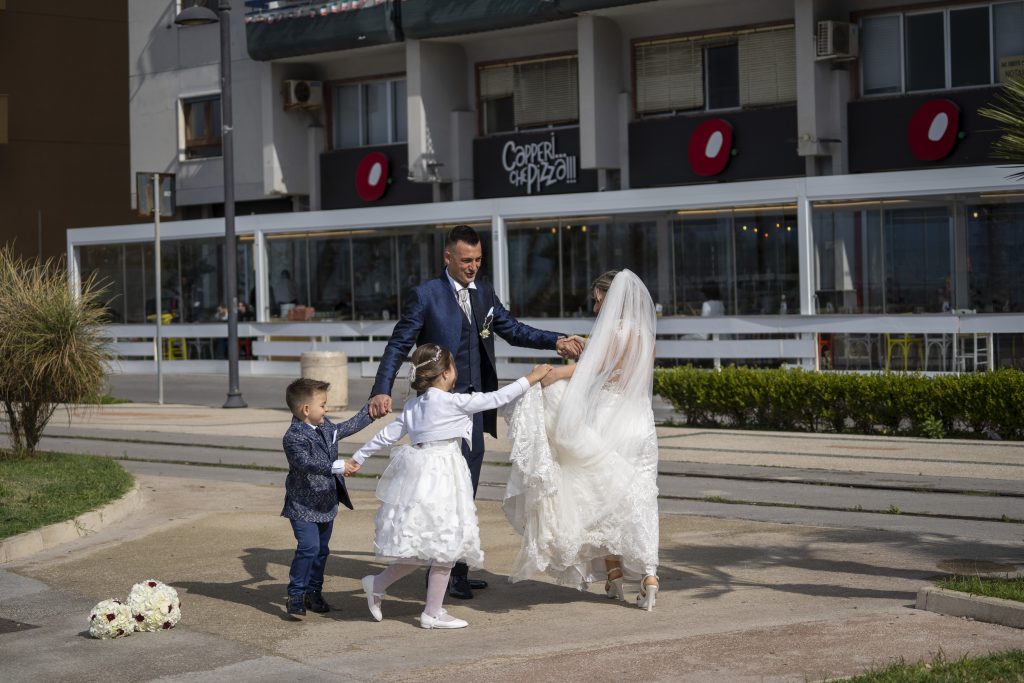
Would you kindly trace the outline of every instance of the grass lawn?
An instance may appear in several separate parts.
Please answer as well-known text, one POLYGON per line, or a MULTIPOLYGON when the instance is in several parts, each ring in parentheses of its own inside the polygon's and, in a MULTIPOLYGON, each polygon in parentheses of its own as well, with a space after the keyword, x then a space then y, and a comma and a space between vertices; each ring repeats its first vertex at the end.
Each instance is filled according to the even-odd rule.
POLYGON ((965 658, 955 661, 948 661, 940 655, 930 662, 915 664, 896 664, 889 667, 847 679, 848 683, 1024 683, 1024 650, 1014 650, 980 657, 965 658))
POLYGON ((0 450, 0 539, 53 523, 70 519, 80 514, 97 508, 120 497, 133 486, 133 478, 118 462, 110 458, 75 454, 40 453, 32 457, 14 457, 0 450))
POLYGON ((1024 576, 1012 578, 988 578, 976 576, 952 576, 941 579, 936 582, 939 587, 981 596, 1000 598, 1024 602, 1024 576))

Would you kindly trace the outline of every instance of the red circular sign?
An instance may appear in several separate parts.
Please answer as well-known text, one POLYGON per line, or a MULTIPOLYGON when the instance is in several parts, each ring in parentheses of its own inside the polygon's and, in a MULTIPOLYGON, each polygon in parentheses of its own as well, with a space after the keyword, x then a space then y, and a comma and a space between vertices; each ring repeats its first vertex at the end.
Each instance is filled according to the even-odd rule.
POLYGON ((359 196, 363 201, 370 202, 380 199, 387 187, 389 178, 389 163, 387 158, 383 153, 374 151, 368 154, 361 160, 356 170, 356 189, 359 196))
POLYGON ((704 121, 691 134, 688 146, 688 156, 691 167, 697 175, 707 177, 720 174, 728 164, 732 150, 732 127, 725 119, 716 118, 704 121))
POLYGON ((910 120, 907 133, 907 140, 913 155, 921 161, 934 161, 942 159, 950 154, 957 140, 959 129, 959 107, 951 100, 942 98, 929 100, 917 108, 910 120))

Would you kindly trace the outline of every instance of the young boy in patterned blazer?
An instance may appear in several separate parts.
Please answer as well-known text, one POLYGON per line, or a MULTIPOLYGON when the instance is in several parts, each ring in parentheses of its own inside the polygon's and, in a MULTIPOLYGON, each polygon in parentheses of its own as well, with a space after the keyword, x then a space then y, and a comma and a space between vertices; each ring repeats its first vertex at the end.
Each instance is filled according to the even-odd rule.
POLYGON ((282 516, 290 520, 298 544, 290 567, 287 594, 287 613, 297 618, 304 616, 307 608, 320 613, 327 612, 331 609, 322 596, 325 565, 329 552, 329 543, 340 498, 342 502, 351 508, 343 479, 332 474, 332 463, 338 456, 338 441, 357 432, 373 422, 365 405, 353 418, 336 425, 325 417, 329 383, 304 378, 293 381, 286 389, 286 402, 293 415, 291 423, 283 438, 283 450, 290 466, 285 485, 286 493, 282 516))

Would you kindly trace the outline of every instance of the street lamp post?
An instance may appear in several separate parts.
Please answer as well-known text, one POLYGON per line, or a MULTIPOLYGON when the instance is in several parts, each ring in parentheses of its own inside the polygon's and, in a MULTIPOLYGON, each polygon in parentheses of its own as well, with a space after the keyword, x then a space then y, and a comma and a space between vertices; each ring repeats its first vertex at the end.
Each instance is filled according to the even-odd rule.
POLYGON ((220 22, 220 49, 222 144, 224 191, 225 244, 224 253, 226 291, 229 297, 228 312, 228 342, 229 387, 224 408, 243 408, 247 406, 241 395, 239 384, 239 371, 237 265, 235 225, 233 135, 231 75, 230 6, 228 0, 220 0, 216 13, 203 5, 195 5, 185 8, 175 19, 176 25, 191 26, 220 22))

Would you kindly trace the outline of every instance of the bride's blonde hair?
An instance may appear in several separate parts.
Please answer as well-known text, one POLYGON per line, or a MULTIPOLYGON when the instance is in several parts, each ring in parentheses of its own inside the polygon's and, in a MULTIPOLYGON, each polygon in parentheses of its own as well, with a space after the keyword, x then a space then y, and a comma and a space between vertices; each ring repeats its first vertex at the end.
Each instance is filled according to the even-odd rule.
POLYGON ((614 277, 621 271, 617 270, 609 270, 599 276, 592 282, 591 289, 600 291, 606 293, 609 291, 614 277))

